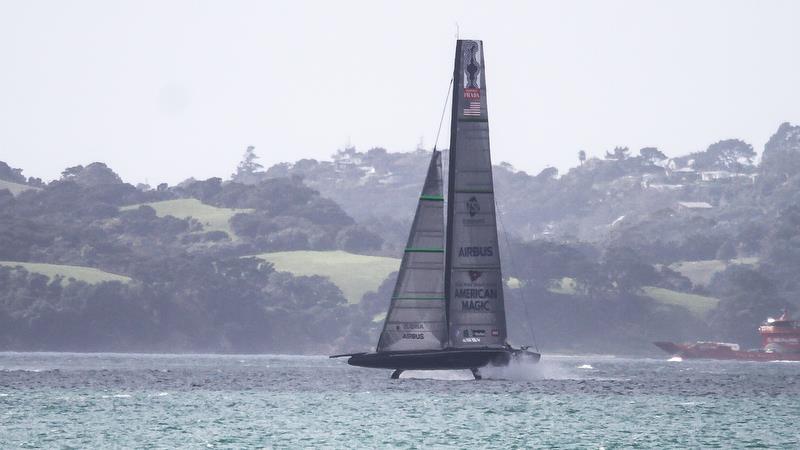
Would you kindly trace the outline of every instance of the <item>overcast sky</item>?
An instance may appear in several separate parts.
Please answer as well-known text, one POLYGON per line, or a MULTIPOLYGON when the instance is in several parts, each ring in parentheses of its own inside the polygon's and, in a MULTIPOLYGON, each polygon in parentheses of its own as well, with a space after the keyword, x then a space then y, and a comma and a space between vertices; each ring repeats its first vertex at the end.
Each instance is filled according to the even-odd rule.
MULTIPOLYGON (((748 141, 759 151, 781 122, 800 123, 800 25, 800 2, 770 1, 443 2, 105 1, 1 1, 0 6, 0 158, 29 175, 53 180, 65 167, 103 160, 129 182, 174 183, 189 177, 230 176, 247 145, 254 145, 263 165, 303 158, 325 159, 348 143, 363 151, 378 145, 394 152, 432 146, 452 68, 457 22, 461 37, 484 40, 493 159, 533 173, 551 165, 564 169, 576 164, 578 149, 597 156, 619 144, 635 150, 654 145, 672 157, 701 149, 718 140, 735 137, 748 141)), ((439 144, 449 143, 447 118, 439 144)))

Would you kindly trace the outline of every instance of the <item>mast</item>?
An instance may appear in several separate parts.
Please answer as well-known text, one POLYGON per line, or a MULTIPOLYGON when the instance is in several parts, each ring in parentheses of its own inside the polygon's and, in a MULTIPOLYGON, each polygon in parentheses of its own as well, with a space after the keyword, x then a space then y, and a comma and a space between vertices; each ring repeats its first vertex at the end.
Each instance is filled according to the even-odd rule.
POLYGON ((445 313, 444 276, 444 229, 441 152, 434 150, 407 242, 390 305, 376 351, 435 350, 445 348, 447 340, 447 325, 445 313))
POLYGON ((485 74, 482 41, 459 40, 456 47, 450 145, 445 263, 445 289, 449 347, 462 348, 501 347, 505 345, 507 336, 504 306, 503 286, 499 255, 489 137, 485 74))

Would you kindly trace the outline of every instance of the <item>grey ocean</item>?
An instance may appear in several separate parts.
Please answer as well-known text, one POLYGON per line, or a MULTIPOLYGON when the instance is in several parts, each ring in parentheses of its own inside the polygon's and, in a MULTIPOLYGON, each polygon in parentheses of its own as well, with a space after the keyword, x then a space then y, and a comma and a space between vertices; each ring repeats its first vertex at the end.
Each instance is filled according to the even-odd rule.
POLYGON ((676 362, 591 356, 579 357, 544 356, 539 367, 516 367, 486 372, 492 379, 472 381, 468 372, 408 373, 412 378, 390 381, 388 371, 351 368, 342 361, 322 357, 270 356, 163 355, 0 353, 0 448, 224 448, 281 447, 373 448, 378 447, 423 448, 545 447, 554 448, 742 448, 751 447, 800 448, 800 380, 800 364, 693 361, 676 362))

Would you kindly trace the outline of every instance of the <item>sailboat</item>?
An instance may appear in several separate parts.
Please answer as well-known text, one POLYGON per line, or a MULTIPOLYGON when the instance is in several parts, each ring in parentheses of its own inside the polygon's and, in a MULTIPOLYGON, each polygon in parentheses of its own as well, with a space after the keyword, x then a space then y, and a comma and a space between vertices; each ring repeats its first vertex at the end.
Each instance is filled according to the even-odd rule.
POLYGON ((397 379, 404 370, 429 370, 470 369, 476 379, 481 379, 479 369, 488 365, 506 365, 514 359, 538 362, 540 355, 524 347, 515 348, 508 344, 490 152, 483 49, 482 40, 458 40, 456 47, 453 90, 449 170, 445 227, 442 166, 442 153, 434 148, 402 260, 391 302, 375 352, 335 355, 331 358, 349 356, 348 364, 362 367, 394 369, 391 378, 397 379))

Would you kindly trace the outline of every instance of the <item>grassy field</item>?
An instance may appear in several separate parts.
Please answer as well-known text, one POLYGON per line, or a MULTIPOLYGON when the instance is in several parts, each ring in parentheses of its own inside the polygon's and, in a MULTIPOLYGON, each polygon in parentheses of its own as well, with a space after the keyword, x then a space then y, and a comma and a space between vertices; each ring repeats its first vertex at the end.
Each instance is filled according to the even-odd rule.
POLYGON ((0 266, 15 267, 20 266, 29 272, 34 273, 38 273, 52 278, 59 275, 68 280, 72 278, 79 281, 83 281, 90 284, 94 284, 106 281, 118 281, 128 283, 132 278, 103 271, 95 268, 79 266, 49 264, 41 263, 16 262, 10 261, 0 261, 0 266))
MULTIPOLYGON (((642 287, 644 295, 659 303, 664 304, 683 307, 690 311, 692 314, 701 319, 705 318, 709 311, 713 309, 718 304, 719 300, 715 298, 680 292, 662 288, 650 286, 642 287)), ((554 293, 568 295, 572 295, 576 293, 575 281, 570 278, 565 278, 555 283, 549 290, 554 293)))
POLYGON ((255 255, 256 257, 273 263, 276 269, 301 276, 319 275, 327 277, 340 288, 349 303, 358 303, 366 292, 376 290, 389 274, 399 269, 400 260, 395 258, 359 255, 341 251, 289 251, 255 255))
MULTIPOLYGON (((188 218, 193 218, 197 220, 202 224, 205 231, 222 231, 227 233, 232 239, 236 237, 230 226, 229 220, 236 214, 252 212, 252 209, 242 209, 220 208, 205 204, 196 199, 178 199, 142 204, 152 207, 156 212, 159 217, 170 216, 183 219, 188 218)), ((121 210, 129 210, 138 208, 141 204, 124 206, 121 210)))
POLYGON ((656 287, 643 287, 643 291, 647 296, 660 303, 665 304, 683 307, 689 310, 695 316, 703 320, 711 310, 717 306, 719 300, 715 298, 680 292, 670 290, 656 287))
POLYGON ((721 260, 688 261, 671 264, 669 268, 678 272, 690 279, 693 284, 703 286, 707 286, 715 273, 722 271, 727 268, 729 264, 734 264, 753 265, 758 263, 758 258, 754 257, 734 259, 729 262, 721 260))
POLYGON ((15 196, 22 192, 26 190, 33 189, 39 190, 35 187, 16 183, 4 180, 0 180, 0 190, 7 189, 11 192, 11 194, 15 196))

